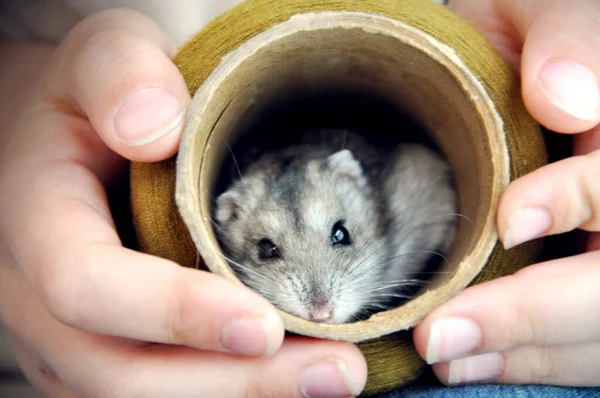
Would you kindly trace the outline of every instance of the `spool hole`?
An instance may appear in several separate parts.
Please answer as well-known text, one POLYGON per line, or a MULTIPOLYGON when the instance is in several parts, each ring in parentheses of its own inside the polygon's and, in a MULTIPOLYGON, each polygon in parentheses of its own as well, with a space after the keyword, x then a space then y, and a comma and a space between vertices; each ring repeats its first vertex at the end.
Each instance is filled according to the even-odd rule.
MULTIPOLYGON (((379 97, 376 93, 352 91, 341 89, 314 93, 298 92, 282 101, 275 97, 273 102, 265 104, 260 114, 255 115, 253 122, 242 127, 235 135, 235 141, 229 143, 228 153, 224 158, 214 186, 213 202, 221 194, 236 180, 243 176, 247 166, 267 150, 284 147, 298 142, 298 137, 309 130, 330 129, 342 137, 345 131, 350 131, 360 134, 370 142, 386 148, 392 148, 402 143, 418 143, 434 150, 444 156, 438 146, 421 125, 394 105, 379 97)), ((445 275, 451 268, 451 264, 446 263, 446 255, 432 253, 423 271, 410 276, 425 283, 416 285, 405 288, 403 294, 413 298, 422 290, 438 275, 445 275)), ((397 299, 389 306, 396 307, 404 303, 407 299, 397 299)), ((460 219, 455 215, 457 224, 460 219)), ((343 142, 343 137, 336 140, 343 142)), ((360 319, 367 319, 366 315, 360 319)))
MULTIPOLYGON (((463 260, 486 262, 487 254, 477 247, 482 234, 491 233, 486 230, 493 198, 495 168, 492 151, 486 132, 486 122, 475 104, 477 100, 453 70, 430 54, 436 49, 426 41, 421 44, 427 51, 415 45, 420 39, 404 32, 392 22, 384 18, 376 24, 381 33, 360 27, 333 27, 330 20, 323 19, 323 28, 317 23, 296 30, 290 20, 290 28, 277 37, 256 38, 251 51, 234 61, 226 58, 213 76, 204 83, 211 86, 209 102, 206 98, 202 113, 188 128, 196 131, 191 141, 193 153, 190 163, 199 203, 198 218, 203 223, 206 237, 195 242, 209 267, 232 279, 236 276, 224 259, 213 252, 219 246, 211 220, 215 195, 223 191, 232 176, 227 163, 230 159, 230 145, 235 155, 248 146, 248 141, 294 134, 310 126, 346 128, 395 142, 418 141, 437 148, 447 159, 454 173, 459 202, 458 232, 446 261, 432 265, 436 271, 426 291, 436 291, 454 277, 462 267, 472 267, 463 260), (411 40, 399 39, 406 34, 411 40)), ((436 304, 446 299, 443 292, 432 300, 406 310, 413 312, 398 316, 407 324, 411 324, 436 304)), ((372 316, 368 321, 379 322, 379 315, 402 310, 402 307, 372 316)), ((361 22, 360 17, 350 16, 348 20, 361 22)), ((322 325, 328 330, 339 325, 322 325)), ((393 327, 384 322, 387 330, 393 327)))

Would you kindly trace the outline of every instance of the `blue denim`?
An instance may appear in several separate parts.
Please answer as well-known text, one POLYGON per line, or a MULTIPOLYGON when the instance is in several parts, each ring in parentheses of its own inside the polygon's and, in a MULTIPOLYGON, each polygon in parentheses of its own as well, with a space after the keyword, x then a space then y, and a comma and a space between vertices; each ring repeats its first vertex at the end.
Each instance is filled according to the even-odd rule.
POLYGON ((600 387, 583 387, 579 388, 530 385, 471 385, 455 387, 413 385, 387 393, 378 395, 378 398, 502 398, 506 397, 529 398, 585 398, 600 397, 600 387))

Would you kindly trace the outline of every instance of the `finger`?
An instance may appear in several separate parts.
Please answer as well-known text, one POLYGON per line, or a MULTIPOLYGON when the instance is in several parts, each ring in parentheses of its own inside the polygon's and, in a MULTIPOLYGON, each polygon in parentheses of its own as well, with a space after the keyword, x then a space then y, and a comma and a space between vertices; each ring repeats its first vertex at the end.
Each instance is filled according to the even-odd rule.
POLYGON ((415 328, 414 339, 418 352, 430 363, 439 363, 483 353, 500 352, 523 345, 553 345, 587 343, 595 341, 600 335, 600 321, 596 315, 600 299, 600 292, 597 288, 597 281, 600 276, 600 252, 593 252, 530 266, 511 276, 501 278, 469 288, 434 311, 415 328))
POLYGON ((560 1, 537 0, 532 2, 518 2, 503 0, 505 7, 514 9, 514 23, 525 39, 522 60, 522 90, 525 103, 532 115, 542 124, 553 131, 571 133, 587 131, 597 125, 600 121, 600 49, 600 32, 598 28, 600 21, 600 7, 596 0, 560 1))
MULTIPOLYGON (((207 354, 185 349, 162 346, 149 347, 140 354, 135 352, 135 366, 128 364, 120 367, 113 354, 107 359, 106 366, 113 370, 108 378, 114 380, 111 386, 104 387, 107 393, 117 391, 117 396, 131 396, 125 393, 130 389, 152 391, 151 396, 162 397, 167 396, 188 397, 266 397, 341 397, 356 396, 361 393, 366 381, 367 366, 359 349, 352 344, 304 338, 289 338, 273 357, 262 359, 241 358, 222 354, 207 354), (128 374, 128 382, 125 387, 122 381, 115 380, 117 374, 128 374), (163 380, 156 380, 155 374, 160 374, 163 380), (164 380, 169 380, 169 386, 164 386, 164 380), (190 377, 190 375, 203 375, 203 377, 190 377)), ((106 381, 100 381, 103 386, 106 381)))
POLYGON ((553 346, 527 346, 521 347, 501 353, 490 353, 434 365, 433 369, 439 380, 448 385, 475 383, 483 382, 520 385, 525 384, 571 386, 598 386, 600 378, 600 342, 586 344, 553 346))
POLYGON ((598 213, 600 200, 600 188, 598 170, 600 166, 600 150, 587 155, 571 157, 542 167, 512 182, 502 196, 498 211, 497 220, 499 236, 507 250, 524 242, 544 236, 566 232, 578 228, 590 231, 600 230, 600 218, 598 213))
POLYGON ((57 52, 46 76, 42 96, 59 111, 65 111, 65 107, 70 107, 72 113, 82 113, 91 123, 94 129, 111 149, 130 160, 143 161, 157 161, 173 155, 176 151, 190 98, 183 78, 170 58, 174 54, 175 45, 152 20, 136 12, 116 9, 102 12, 86 19, 71 31, 57 52))
POLYGON ((360 394, 365 385, 367 369, 365 360, 357 347, 349 343, 299 338, 290 338, 275 355, 269 358, 252 358, 216 353, 211 353, 180 347, 161 345, 141 345, 119 339, 89 334, 66 326, 56 321, 45 309, 17 273, 3 274, 6 289, 0 292, 7 309, 19 304, 23 314, 3 313, 11 330, 22 336, 23 344, 36 352, 45 369, 50 369, 78 396, 143 397, 236 397, 240 396, 257 397, 273 396, 282 397, 342 397, 360 394))
MULTIPOLYGON (((579 134, 573 137, 573 146, 572 151, 574 156, 586 155, 600 148, 600 125, 595 128, 582 134, 579 134)), ((579 245, 577 249, 581 252, 588 251, 595 251, 600 250, 600 233, 596 232, 588 232, 580 231, 577 241, 579 245)))
POLYGON ((521 72, 523 97, 528 110, 541 124, 554 131, 566 133, 576 133, 586 131, 597 125, 600 121, 600 33, 597 27, 600 22, 600 8, 596 0, 576 0, 572 1, 552 0, 515 1, 511 0, 486 0, 474 2, 469 0, 450 0, 449 6, 476 26, 510 64, 521 72))
POLYGON ((540 347, 521 347, 504 353, 504 371, 496 380, 501 383, 518 384, 541 384, 571 386, 600 386, 600 365, 599 361, 600 355, 600 342, 586 344, 540 347))
POLYGON ((3 215, 4 242, 7 251, 34 290, 54 316, 71 326, 96 333, 126 337, 139 340, 185 345, 210 350, 220 350, 258 356, 272 354, 281 344, 284 332, 282 322, 276 309, 264 298, 242 286, 210 273, 182 267, 169 261, 123 248, 110 221, 110 214, 100 184, 89 171, 63 161, 44 168, 16 167, 11 169, 8 185, 14 187, 2 203, 10 209, 3 215), (28 180, 30 184, 18 184, 28 180))
POLYGON ((600 125, 599 125, 589 131, 573 136, 573 146, 572 151, 574 156, 584 155, 588 154, 600 148, 600 125))
POLYGON ((592 233, 588 234, 587 238, 585 241, 585 251, 600 251, 600 233, 595 232, 597 233, 592 233))
MULTIPOLYGON (((86 120, 74 116, 62 108, 49 110, 37 102, 24 120, 1 170, 0 207, 3 212, 0 241, 42 301, 58 319, 74 327, 97 333, 122 336, 140 340, 179 344, 210 350, 232 351, 250 355, 268 355, 277 350, 283 339, 283 326, 277 310, 263 298, 247 289, 211 274, 183 268, 165 260, 122 249, 111 218, 103 188, 95 174, 106 178, 111 160, 109 151, 99 148, 86 120)), ((85 43, 94 42, 99 35, 89 33, 105 23, 104 19, 126 19, 117 34, 140 31, 149 21, 135 13, 116 11, 116 14, 100 14, 79 26, 80 32, 75 37, 91 37, 85 43)), ((61 82, 60 77, 50 78, 67 67, 60 63, 67 60, 59 53, 55 60, 58 65, 49 68, 48 82, 61 82)), ((60 51, 69 52, 75 46, 72 39, 60 51)), ((110 69, 108 61, 103 61, 105 68, 110 69)), ((42 89, 50 93, 53 86, 42 89)), ((80 52, 74 51, 75 60, 80 52)))
POLYGON ((474 25, 475 28, 487 39, 515 71, 520 69, 523 40, 519 33, 505 15, 501 14, 498 6, 499 0, 481 0, 477 1, 467 0, 448 0, 448 8, 449 8, 474 25))

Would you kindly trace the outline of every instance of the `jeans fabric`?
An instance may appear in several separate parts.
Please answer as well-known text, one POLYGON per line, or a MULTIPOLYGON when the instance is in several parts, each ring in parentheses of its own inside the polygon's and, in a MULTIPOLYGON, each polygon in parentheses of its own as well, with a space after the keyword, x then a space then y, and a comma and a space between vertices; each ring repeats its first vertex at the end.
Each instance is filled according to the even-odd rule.
POLYGON ((471 385, 454 387, 413 385, 387 393, 378 395, 378 398, 502 398, 506 397, 529 398, 585 398, 600 397, 600 387, 562 387, 531 385, 471 385))

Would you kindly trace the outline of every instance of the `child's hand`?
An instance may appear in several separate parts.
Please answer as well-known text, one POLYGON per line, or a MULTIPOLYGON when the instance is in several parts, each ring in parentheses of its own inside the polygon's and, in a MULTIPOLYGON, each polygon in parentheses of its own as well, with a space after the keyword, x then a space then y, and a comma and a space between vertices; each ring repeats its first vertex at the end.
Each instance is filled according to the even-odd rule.
MULTIPOLYGON (((541 236, 565 232, 578 228, 590 231, 600 231, 600 129, 600 2, 596 0, 450 0, 450 6, 473 22, 521 73, 524 99, 530 111, 540 123, 557 132, 574 133, 576 156, 544 167, 512 183, 503 197, 497 219, 500 236, 505 246, 510 247, 541 236)), ((568 385, 599 385, 600 375, 600 252, 592 252, 600 247, 598 236, 593 234, 588 246, 589 253, 532 266, 514 275, 467 289, 431 314, 416 329, 413 337, 421 355, 434 364, 434 370, 441 381, 448 384, 487 381, 502 383, 534 383, 568 385)))
POLYGON ((352 344, 291 338, 283 342, 284 331, 278 312, 263 297, 213 274, 184 268, 168 261, 122 248, 113 224, 103 188, 125 164, 118 154, 132 160, 157 161, 175 153, 190 98, 181 75, 169 59, 175 47, 150 19, 129 11, 117 10, 94 15, 75 28, 55 53, 4 154, 0 170, 0 316, 14 340, 21 365, 34 385, 50 396, 151 397, 174 397, 301 396, 302 391, 312 396, 346 396, 359 394, 366 380, 366 365, 360 351, 352 344))

